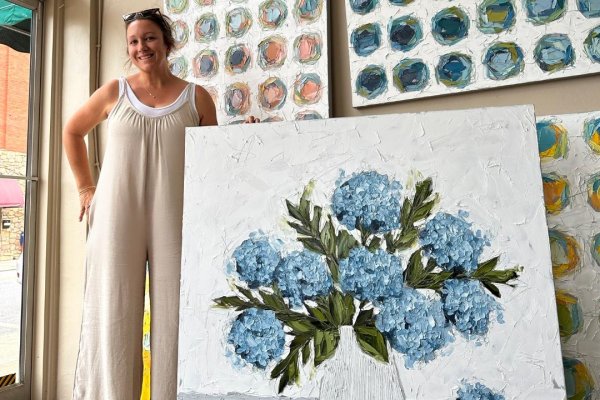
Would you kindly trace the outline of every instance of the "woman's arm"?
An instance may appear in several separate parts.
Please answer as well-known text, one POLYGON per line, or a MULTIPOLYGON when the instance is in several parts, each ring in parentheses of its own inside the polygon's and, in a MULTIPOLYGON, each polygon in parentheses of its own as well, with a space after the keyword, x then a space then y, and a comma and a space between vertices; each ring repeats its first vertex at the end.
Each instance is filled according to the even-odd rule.
POLYGON ((63 145, 80 193, 80 202, 81 206, 79 220, 81 221, 85 212, 86 212, 95 191, 94 184, 89 166, 87 149, 84 139, 88 132, 103 120, 107 118, 108 114, 117 101, 118 97, 119 85, 116 79, 100 87, 69 119, 65 125, 63 131, 63 145))
POLYGON ((214 126, 218 125, 216 113, 216 108, 211 96, 202 86, 196 85, 195 90, 195 97, 196 109, 199 115, 199 126, 214 126))

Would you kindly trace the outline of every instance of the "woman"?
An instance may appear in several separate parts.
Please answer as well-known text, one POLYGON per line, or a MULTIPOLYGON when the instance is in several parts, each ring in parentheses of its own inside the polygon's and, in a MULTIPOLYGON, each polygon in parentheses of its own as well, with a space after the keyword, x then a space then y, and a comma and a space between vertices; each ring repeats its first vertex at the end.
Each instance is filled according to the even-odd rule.
MULTIPOLYGON (((65 125, 63 136, 64 146, 79 189, 80 201, 79 221, 86 215, 90 226, 86 253, 87 267, 80 347, 75 378, 74 399, 139 399, 142 379, 142 332, 145 270, 146 260, 149 266, 152 315, 151 340, 152 362, 151 392, 154 399, 167 400, 176 399, 177 352, 183 182, 184 127, 217 125, 214 103, 206 90, 176 77, 169 72, 167 57, 175 44, 168 20, 156 8, 124 15, 129 60, 140 72, 125 78, 111 81, 99 88, 65 125), (108 117, 108 140, 97 192, 90 173, 84 137, 88 131, 108 117)), ((250 116, 246 122, 259 122, 250 116)))

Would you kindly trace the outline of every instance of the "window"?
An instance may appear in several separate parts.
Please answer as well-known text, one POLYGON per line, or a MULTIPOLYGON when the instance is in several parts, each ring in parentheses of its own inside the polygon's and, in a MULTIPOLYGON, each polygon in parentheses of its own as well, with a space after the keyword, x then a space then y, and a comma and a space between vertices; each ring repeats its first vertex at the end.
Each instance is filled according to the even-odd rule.
POLYGON ((41 2, 34 0, 0 0, 0 217, 1 221, 0 230, 0 400, 30 398, 31 372, 32 325, 35 240, 35 213, 36 209, 39 99, 41 8, 41 2))

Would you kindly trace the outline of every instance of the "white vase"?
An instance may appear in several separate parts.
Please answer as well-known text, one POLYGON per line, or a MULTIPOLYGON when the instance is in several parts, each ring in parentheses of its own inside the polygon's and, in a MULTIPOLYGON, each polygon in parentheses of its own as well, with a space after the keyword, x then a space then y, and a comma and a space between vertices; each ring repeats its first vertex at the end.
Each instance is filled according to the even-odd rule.
POLYGON ((333 357, 322 365, 324 374, 321 383, 319 400, 404 400, 405 396, 398 370, 390 354, 389 363, 378 361, 361 350, 355 336, 352 326, 341 326, 340 331, 340 341, 333 357))

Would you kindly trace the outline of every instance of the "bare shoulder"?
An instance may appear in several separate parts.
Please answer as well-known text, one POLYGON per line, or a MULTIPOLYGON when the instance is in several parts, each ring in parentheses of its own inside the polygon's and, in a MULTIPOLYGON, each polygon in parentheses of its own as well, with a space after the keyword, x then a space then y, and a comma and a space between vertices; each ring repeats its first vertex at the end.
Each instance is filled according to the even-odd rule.
POLYGON ((119 79, 112 79, 106 83, 96 90, 90 99, 94 102, 96 107, 102 109, 106 115, 108 115, 118 100, 119 94, 119 79))
POLYGON ((199 85, 195 85, 195 98, 196 108, 200 118, 199 124, 203 126, 213 125, 217 125, 216 111, 216 107, 213 100, 211 95, 206 89, 199 85))

